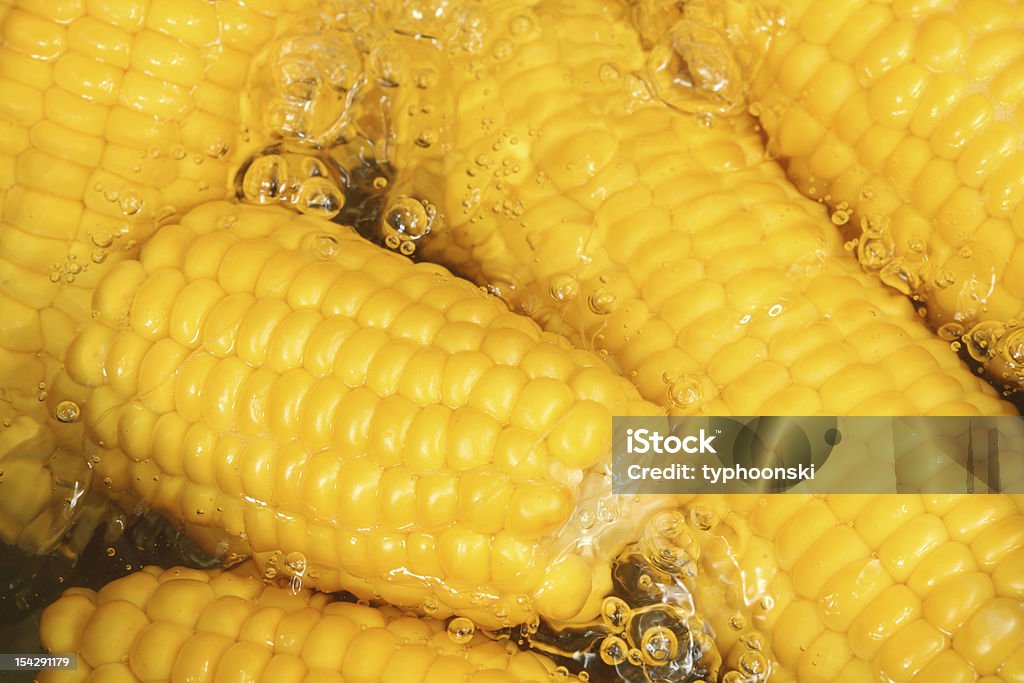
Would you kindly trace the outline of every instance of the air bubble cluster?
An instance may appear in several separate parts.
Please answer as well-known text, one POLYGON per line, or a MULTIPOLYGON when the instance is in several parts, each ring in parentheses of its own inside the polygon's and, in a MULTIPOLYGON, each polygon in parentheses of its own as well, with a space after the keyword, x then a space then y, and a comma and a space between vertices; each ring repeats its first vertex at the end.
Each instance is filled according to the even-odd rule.
POLYGON ((279 204, 292 207, 305 214, 331 219, 337 216, 345 205, 345 195, 324 163, 313 157, 272 153, 256 157, 245 170, 241 182, 241 196, 248 202, 261 205, 279 204))

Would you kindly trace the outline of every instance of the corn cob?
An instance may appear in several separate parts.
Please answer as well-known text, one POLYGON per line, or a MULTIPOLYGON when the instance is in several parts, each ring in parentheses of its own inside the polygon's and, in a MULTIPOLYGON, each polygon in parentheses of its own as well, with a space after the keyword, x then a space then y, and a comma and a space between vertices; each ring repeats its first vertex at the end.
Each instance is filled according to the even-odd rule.
POLYGON ((862 266, 926 306, 929 322, 946 340, 962 341, 974 359, 986 363, 993 381, 1013 389, 1024 380, 1024 333, 1014 329, 1024 311, 1024 214, 1020 210, 1024 187, 1020 102, 1024 55, 1024 36, 1020 33, 1021 7, 1017 2, 959 1, 938 3, 812 2, 782 2, 789 29, 775 39, 751 91, 751 108, 759 114, 774 153, 784 160, 790 176, 803 193, 827 202, 848 239, 854 240, 862 266))
POLYGON ((598 350, 637 385, 644 397, 681 413, 734 414, 998 414, 1012 411, 918 320, 910 304, 863 273, 844 251, 821 206, 800 197, 765 153, 750 117, 711 120, 682 115, 656 101, 634 72, 642 72, 645 57, 624 9, 589 3, 548 2, 533 11, 496 5, 488 17, 494 29, 477 56, 451 59, 443 73, 444 94, 411 88, 396 110, 421 111, 424 100, 452 128, 443 143, 423 149, 419 117, 397 117, 396 190, 436 202, 443 216, 418 248, 424 255, 499 291, 516 308, 581 345, 598 350), (453 100, 452 110, 440 113, 446 97, 453 100))
POLYGON ((228 172, 241 140, 238 93, 244 86, 251 57, 278 29, 280 15, 303 4, 295 0, 205 2, 201 0, 108 0, 88 4, 80 0, 4 2, 0 22, 0 207, 0 384, 20 410, 39 417, 37 395, 55 375, 55 362, 88 311, 88 300, 99 275, 113 263, 132 255, 159 223, 205 200, 223 198, 229 193, 228 172))
MULTIPOLYGON (((655 414, 659 411, 593 355, 577 349, 437 266, 412 264, 331 223, 281 210, 212 202, 187 214, 180 225, 165 227, 144 247, 140 259, 116 265, 94 290, 94 319, 70 346, 53 393, 81 405, 96 472, 113 495, 142 501, 196 527, 218 530, 256 553, 299 553, 310 585, 409 606, 427 605, 441 617, 457 611, 489 627, 520 623, 536 612, 555 619, 591 618, 609 587, 608 564, 640 519, 622 502, 621 537, 605 547, 597 536, 590 560, 571 549, 578 541, 575 511, 606 497, 611 414, 655 414)), ((286 571, 291 560, 278 555, 278 569, 286 571)), ((640 506, 669 504, 655 499, 640 506)))
POLYGON ((471 630, 445 629, 443 622, 409 617, 393 607, 376 608, 336 600, 325 594, 265 585, 248 565, 227 572, 149 567, 107 584, 98 591, 74 588, 43 612, 41 627, 42 642, 52 652, 79 654, 77 671, 46 671, 39 676, 38 683, 59 683, 112 681, 162 683, 181 681, 247 680, 278 683, 324 681, 363 683, 394 681, 508 683, 519 681, 580 680, 541 655, 517 650, 509 641, 495 642, 471 630))
MULTIPOLYGON (((929 496, 909 495, 804 497, 794 496, 700 496, 688 505, 709 531, 701 540, 705 567, 719 567, 718 581, 710 569, 706 591, 740 590, 737 603, 750 605, 753 622, 768 638, 780 665, 779 675, 793 676, 801 683, 896 681, 940 683, 981 680, 990 683, 1020 681, 1024 673, 1024 496, 929 496)), ((725 614, 713 619, 723 636, 718 645, 725 648, 731 635, 725 614)))

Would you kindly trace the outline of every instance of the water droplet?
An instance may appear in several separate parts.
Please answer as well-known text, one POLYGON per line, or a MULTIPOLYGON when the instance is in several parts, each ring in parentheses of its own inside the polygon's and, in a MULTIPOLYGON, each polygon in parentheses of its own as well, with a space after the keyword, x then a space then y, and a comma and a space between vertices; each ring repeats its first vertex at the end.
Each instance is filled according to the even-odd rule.
POLYGON ((552 671, 551 676, 553 680, 558 681, 567 681, 569 674, 569 672, 567 668, 563 666, 558 666, 552 671))
POLYGON ((647 664, 651 666, 663 666, 675 658, 678 652, 678 641, 674 632, 663 626, 656 626, 645 630, 641 640, 640 649, 647 664))
POLYGON ((108 547, 106 550, 106 555, 109 557, 114 557, 116 554, 116 549, 112 547, 108 547))
POLYGON ((549 283, 549 295, 556 303, 565 303, 573 300, 577 297, 579 290, 579 283, 572 275, 559 275, 552 278, 549 283))
POLYGON ((384 242, 387 247, 394 250, 397 250, 402 242, 402 240, 400 236, 396 234, 389 234, 385 236, 384 242))
POLYGON ((405 240, 400 243, 399 248, 399 253, 405 256, 411 256, 414 254, 416 247, 415 243, 410 240, 405 240))
POLYGON ((54 413, 57 420, 63 423, 72 423, 76 422, 80 419, 81 413, 79 405, 73 401, 66 400, 58 403, 55 408, 54 413))
POLYGON ((599 287, 588 295, 588 306, 591 311, 598 315, 607 315, 613 312, 619 306, 619 300, 617 296, 613 291, 606 287, 599 287))
POLYGON ((610 596, 605 598, 602 604, 601 611, 602 620, 607 627, 614 632, 619 632, 624 631, 629 622, 631 610, 627 603, 620 598, 614 596, 610 596))
POLYGON ((373 188, 377 190, 382 190, 388 187, 388 182, 387 177, 379 176, 373 179, 372 184, 373 188))
POLYGON ((447 632, 450 639, 457 644, 464 645, 471 641, 475 632, 475 625, 470 619, 463 617, 457 617, 450 622, 447 629, 447 632))
POLYGON ((173 159, 177 160, 181 160, 185 158, 187 154, 186 149, 181 145, 176 145, 171 148, 171 155, 173 159))
POLYGON ((345 203, 345 196, 334 183, 325 177, 311 177, 301 183, 297 200, 297 207, 303 214, 314 215, 327 219, 334 218, 341 210, 345 203))
POLYGON ((608 636, 602 640, 599 650, 599 654, 602 661, 609 666, 616 666, 620 665, 626 661, 627 654, 629 647, 625 640, 617 636, 608 636))
POLYGON ((421 130, 415 140, 416 145, 423 148, 427 148, 437 143, 438 138, 435 129, 427 127, 421 130))
POLYGON ((627 660, 631 665, 639 667, 644 663, 644 659, 643 654, 638 648, 633 648, 628 651, 627 656, 627 660))
POLYGON ((432 596, 427 596, 421 604, 421 608, 424 613, 429 616, 436 614, 439 609, 439 604, 436 598, 432 596))
POLYGON ((970 259, 972 256, 972 251, 969 247, 965 246, 960 249, 958 253, 961 259, 970 259))
POLYGON ((730 628, 735 631, 739 631, 745 628, 746 624, 746 619, 740 614, 734 614, 729 618, 728 623, 730 628))

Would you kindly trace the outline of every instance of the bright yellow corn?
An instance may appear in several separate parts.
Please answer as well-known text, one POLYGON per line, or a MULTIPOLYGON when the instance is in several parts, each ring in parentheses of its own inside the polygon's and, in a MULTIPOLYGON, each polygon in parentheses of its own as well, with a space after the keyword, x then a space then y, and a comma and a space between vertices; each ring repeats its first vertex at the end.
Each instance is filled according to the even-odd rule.
MULTIPOLYGON (((432 102, 437 113, 450 98, 451 112, 400 118, 397 188, 443 206, 444 220, 425 238, 422 253, 497 289, 516 308, 588 348, 600 349, 651 400, 683 413, 734 414, 957 414, 1013 412, 921 323, 909 303, 862 272, 846 253, 821 207, 799 195, 765 154, 752 120, 744 116, 725 120, 683 115, 658 102, 634 72, 642 73, 645 55, 623 8, 595 2, 552 2, 527 11, 498 3, 488 17, 492 30, 478 55, 462 61, 454 56, 439 82, 440 95, 411 88, 407 100, 432 102), (450 138, 437 145, 443 157, 417 143, 430 116, 449 121, 450 138)), ((420 111, 403 100, 397 111, 420 111)))
POLYGON ((791 178, 805 194, 828 202, 848 239, 856 239, 861 264, 904 293, 914 295, 927 309, 929 322, 948 340, 963 340, 974 359, 987 362, 994 381, 1013 386, 1024 380, 1024 333, 1013 329, 1024 312, 1024 168, 1021 98, 1024 93, 1024 35, 1021 31, 1022 8, 1018 2, 963 0, 936 3, 812 0, 783 1, 789 29, 775 39, 751 93, 752 107, 759 113, 774 152, 785 161, 791 178))
MULTIPOLYGON (((271 569, 442 614, 457 610, 488 626, 521 620, 535 609, 552 618, 587 617, 607 590, 607 564, 641 516, 624 505, 614 536, 587 560, 569 550, 582 533, 571 515, 608 491, 602 475, 607 414, 650 410, 590 355, 573 351, 438 269, 383 257, 366 243, 324 222, 215 202, 151 239, 141 259, 111 267, 92 298, 97 317, 66 353, 67 374, 46 388, 50 410, 65 400, 81 406, 98 474, 111 489, 271 556, 271 569)), ((621 8, 552 1, 532 10, 502 2, 486 8, 493 33, 424 88, 425 106, 454 97, 455 111, 421 106, 398 129, 399 189, 437 202, 447 219, 421 251, 460 266, 545 324, 607 354, 649 398, 684 413, 997 413, 1010 411, 917 323, 907 303, 886 293, 844 260, 819 208, 797 197, 763 155, 749 119, 699 121, 669 112, 633 73, 643 71, 645 57, 621 8)), ((711 498, 691 505, 708 527, 707 507, 723 520, 703 542, 709 571, 738 558, 744 575, 700 584, 709 604, 737 603, 731 589, 761 600, 751 616, 779 651, 780 679, 870 681, 876 673, 898 680, 976 680, 976 673, 1020 678, 1011 642, 1019 638, 1020 500, 1001 497, 935 499, 910 497, 765 500, 711 498)), ((16 168, 47 169, 21 122, 8 117, 32 154, 16 168)), ((166 5, 165 23, 200 31, 209 23, 175 21, 182 4, 166 5)), ((28 299, 37 286, 7 281, 3 295, 28 299)), ((63 353, 72 329, 60 322, 55 332, 50 349, 63 353)), ((724 642, 732 638, 725 611, 711 615, 724 642)), ((4 210, 13 205, 20 185, 4 183, 4 210)), ((61 441, 73 441, 79 428, 65 425, 61 441)), ((63 83, 82 71, 73 59, 63 83)), ((44 55, 21 63, 48 66, 44 55)), ((27 352, 43 344, 26 336, 27 352)))
MULTIPOLYGON (((701 540, 707 566, 726 567, 707 589, 712 592, 736 585, 755 625, 767 636, 781 666, 780 681, 792 675, 801 683, 897 681, 918 683, 1015 682, 1024 675, 1024 496, 927 496, 909 495, 805 497, 793 496, 702 496, 688 504, 710 530, 701 540)), ((724 650, 732 636, 725 613, 709 616, 720 636, 719 646, 724 650)))
POLYGON ((98 591, 74 588, 42 613, 41 640, 50 652, 79 654, 77 671, 45 671, 38 678, 39 683, 97 683, 104 681, 160 683, 238 680, 273 683, 374 683, 378 681, 421 681, 425 683, 511 683, 522 681, 578 680, 540 654, 518 651, 509 640, 498 643, 470 630, 445 629, 443 622, 411 617, 392 607, 376 608, 336 600, 327 594, 266 586, 247 565, 228 572, 149 567, 109 583, 98 591))
MULTIPOLYGON (((281 550, 306 556, 312 585, 411 607, 431 602, 442 617, 455 610, 491 626, 522 622, 536 611, 556 619, 593 616, 608 588, 610 560, 620 547, 605 547, 592 560, 573 550, 579 536, 576 511, 607 497, 612 414, 653 414, 659 411, 594 356, 570 345, 439 266, 412 263, 330 223, 275 208, 247 207, 224 202, 202 205, 176 225, 164 227, 143 248, 140 259, 119 263, 96 286, 92 322, 70 346, 53 394, 81 405, 96 474, 113 494, 123 494, 261 554, 281 550)), ((623 500, 620 544, 643 522, 623 500)))
POLYGON ((279 15, 300 3, 288 0, 254 3, 240 0, 212 3, 202 0, 55 0, 47 2, 27 0, 4 3, 0 23, 0 304, 0 384, 20 410, 33 412, 41 382, 43 391, 56 370, 46 359, 61 355, 77 325, 87 315, 90 292, 103 268, 133 254, 158 224, 207 199, 223 198, 230 191, 228 172, 240 140, 239 101, 252 55, 276 33, 279 15))

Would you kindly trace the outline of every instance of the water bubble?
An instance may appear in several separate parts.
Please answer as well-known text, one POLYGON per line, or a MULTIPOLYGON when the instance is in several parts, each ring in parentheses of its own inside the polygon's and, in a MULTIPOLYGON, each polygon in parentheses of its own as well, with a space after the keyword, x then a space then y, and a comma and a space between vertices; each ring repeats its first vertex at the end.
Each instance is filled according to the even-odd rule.
POLYGON ((937 275, 934 281, 935 288, 944 289, 952 285, 957 281, 954 273, 950 271, 944 271, 937 275))
POLYGON ((450 622, 447 628, 447 632, 450 639, 457 644, 464 645, 471 641, 475 632, 475 624, 470 619, 463 617, 457 617, 450 622))
POLYGON ((512 18, 509 26, 510 30, 513 35, 521 35, 526 33, 533 28, 533 20, 529 15, 521 14, 512 18))
POLYGON ((273 154, 260 157, 253 161, 245 173, 242 184, 243 193, 246 200, 258 204, 267 204, 279 201, 284 198, 288 190, 289 180, 288 162, 280 155, 273 154))
POLYGON ((113 243, 113 236, 110 232, 103 230, 97 231, 92 234, 91 239, 92 244, 97 247, 102 249, 109 248, 113 243))
POLYGON ((558 666, 552 671, 551 676, 553 680, 558 681, 565 681, 568 679, 569 673, 568 669, 564 666, 558 666))
POLYGON ((751 632, 742 637, 741 640, 744 646, 749 649, 755 651, 762 651, 765 647, 765 641, 763 636, 757 632, 751 632))
POLYGON ((831 220, 834 225, 839 226, 845 225, 849 222, 852 212, 847 209, 839 208, 831 214, 831 220))
POLYGON ((903 258, 894 258, 881 268, 879 275, 882 282, 906 295, 911 295, 920 288, 920 276, 903 258))
POLYGON ((106 555, 109 557, 113 557, 116 555, 116 551, 114 547, 110 547, 106 548, 106 555))
POLYGON ((579 284, 575 277, 566 274, 553 277, 549 283, 549 295, 556 303, 566 303, 576 298, 579 291, 579 284))
POLYGON ((682 408, 692 405, 700 401, 703 397, 703 388, 700 382, 695 378, 683 376, 670 382, 667 391, 668 398, 671 404, 677 407, 682 408))
POLYGON ((614 596, 610 596, 605 598, 602 604, 601 611, 602 620, 607 627, 614 632, 622 632, 626 627, 629 621, 631 613, 630 608, 626 602, 620 598, 614 596))
POLYGON ((388 186, 388 182, 387 178, 382 176, 378 176, 373 179, 372 184, 373 188, 377 190, 383 190, 388 186))
POLYGON ((417 88, 424 89, 429 89, 438 83, 438 71, 432 67, 424 67, 416 72, 414 78, 414 82, 417 88))
POLYGON ((437 132, 432 128, 427 127, 421 130, 414 142, 418 146, 424 148, 428 148, 435 144, 438 139, 437 132))
POLYGON ((740 614, 734 614, 729 618, 728 623, 730 628, 735 631, 740 631, 746 627, 746 619, 740 614))
POLYGON ((206 155, 213 159, 220 159, 227 155, 229 148, 229 142, 222 137, 218 136, 208 140, 205 150, 206 155))
POLYGON ((858 259, 865 268, 872 269, 880 268, 891 259, 892 252, 891 248, 882 239, 863 239, 858 245, 858 259))
POLYGON ((735 58, 733 45, 725 34, 711 27, 685 18, 674 23, 648 54, 647 81, 660 99, 670 106, 688 113, 708 114, 715 113, 721 114, 733 112, 741 107, 745 108, 745 93, 741 69, 735 58))
POLYGON ((311 177, 304 181, 300 186, 297 202, 297 207, 303 214, 314 215, 327 219, 334 218, 341 210, 345 203, 344 193, 329 179, 322 177, 311 177))
POLYGON ((302 156, 298 163, 298 174, 304 178, 315 178, 313 177, 325 178, 329 177, 329 173, 325 164, 319 159, 309 156, 302 156))
POLYGON ((959 339, 965 332, 965 327, 961 324, 956 322, 952 322, 941 325, 936 332, 940 338, 946 341, 953 341, 959 339))
POLYGON ((707 531, 715 527, 719 521, 717 514, 713 511, 705 507, 699 506, 690 509, 690 518, 691 522, 696 528, 707 531))
POLYGON ((78 421, 81 416, 81 411, 79 406, 75 401, 66 400, 58 403, 55 408, 54 413, 57 420, 63 423, 73 423, 78 421))
POLYGON ((595 516, 590 510, 581 510, 577 516, 578 523, 583 530, 590 530, 594 525, 596 521, 595 516))
POLYGON ((678 640, 674 632, 663 626, 656 626, 646 630, 641 640, 640 649, 647 664, 653 666, 662 666, 668 663, 676 657, 678 652, 678 640))
POLYGON ((637 648, 631 648, 627 653, 627 660, 631 665, 639 667, 644 663, 644 657, 642 652, 637 648))
POLYGON ((498 39, 495 43, 492 49, 492 53, 496 59, 503 61, 511 57, 514 51, 514 45, 509 39, 498 39))
POLYGON ((285 556, 285 564, 294 576, 301 576, 305 575, 308 566, 306 557, 302 552, 294 551, 285 556))
POLYGON ((610 666, 616 666, 620 665, 626 661, 628 651, 629 647, 625 640, 617 636, 608 636, 602 640, 599 649, 599 656, 604 663, 610 666))
POLYGON ((422 611, 428 616, 436 614, 439 610, 439 604, 436 598, 432 596, 429 596, 424 599, 421 605, 422 611))
POLYGON ((1024 367, 1024 330, 1018 329, 1006 335, 999 343, 1002 354, 1007 361, 1019 367, 1024 367))
POLYGON ((749 675, 762 677, 768 674, 768 662, 764 655, 760 652, 754 651, 749 651, 740 656, 738 663, 740 670, 749 675))
POLYGON ((600 81, 606 84, 609 84, 618 80, 621 78, 621 73, 615 65, 609 62, 605 62, 599 67, 598 74, 600 81))
POLYGON ((391 249, 396 250, 401 246, 402 241, 399 235, 395 234, 389 234, 385 236, 384 242, 387 247, 391 249))
POLYGON ((402 195, 395 198, 386 208, 383 218, 383 230, 385 235, 401 235, 407 239, 418 240, 430 232, 431 226, 431 219, 427 207, 421 202, 409 196, 402 195))
POLYGON ((737 671, 728 671, 721 679, 721 683, 748 683, 747 678, 744 674, 737 671))
POLYGON ((1005 334, 1006 328, 1002 323, 995 321, 984 321, 974 326, 963 338, 967 352, 976 361, 983 362, 993 358, 996 352, 996 346, 1001 337, 1005 334))
POLYGON ((613 312, 619 306, 619 300, 617 296, 613 291, 606 287, 599 287, 588 295, 588 306, 591 311, 598 315, 607 315, 613 312))
POLYGON ((887 232, 890 224, 888 216, 881 213, 868 213, 861 218, 860 225, 864 237, 868 239, 877 239, 887 232))
POLYGON ((402 241, 399 245, 399 253, 405 256, 411 256, 415 253, 416 246, 414 242, 408 240, 402 241))

